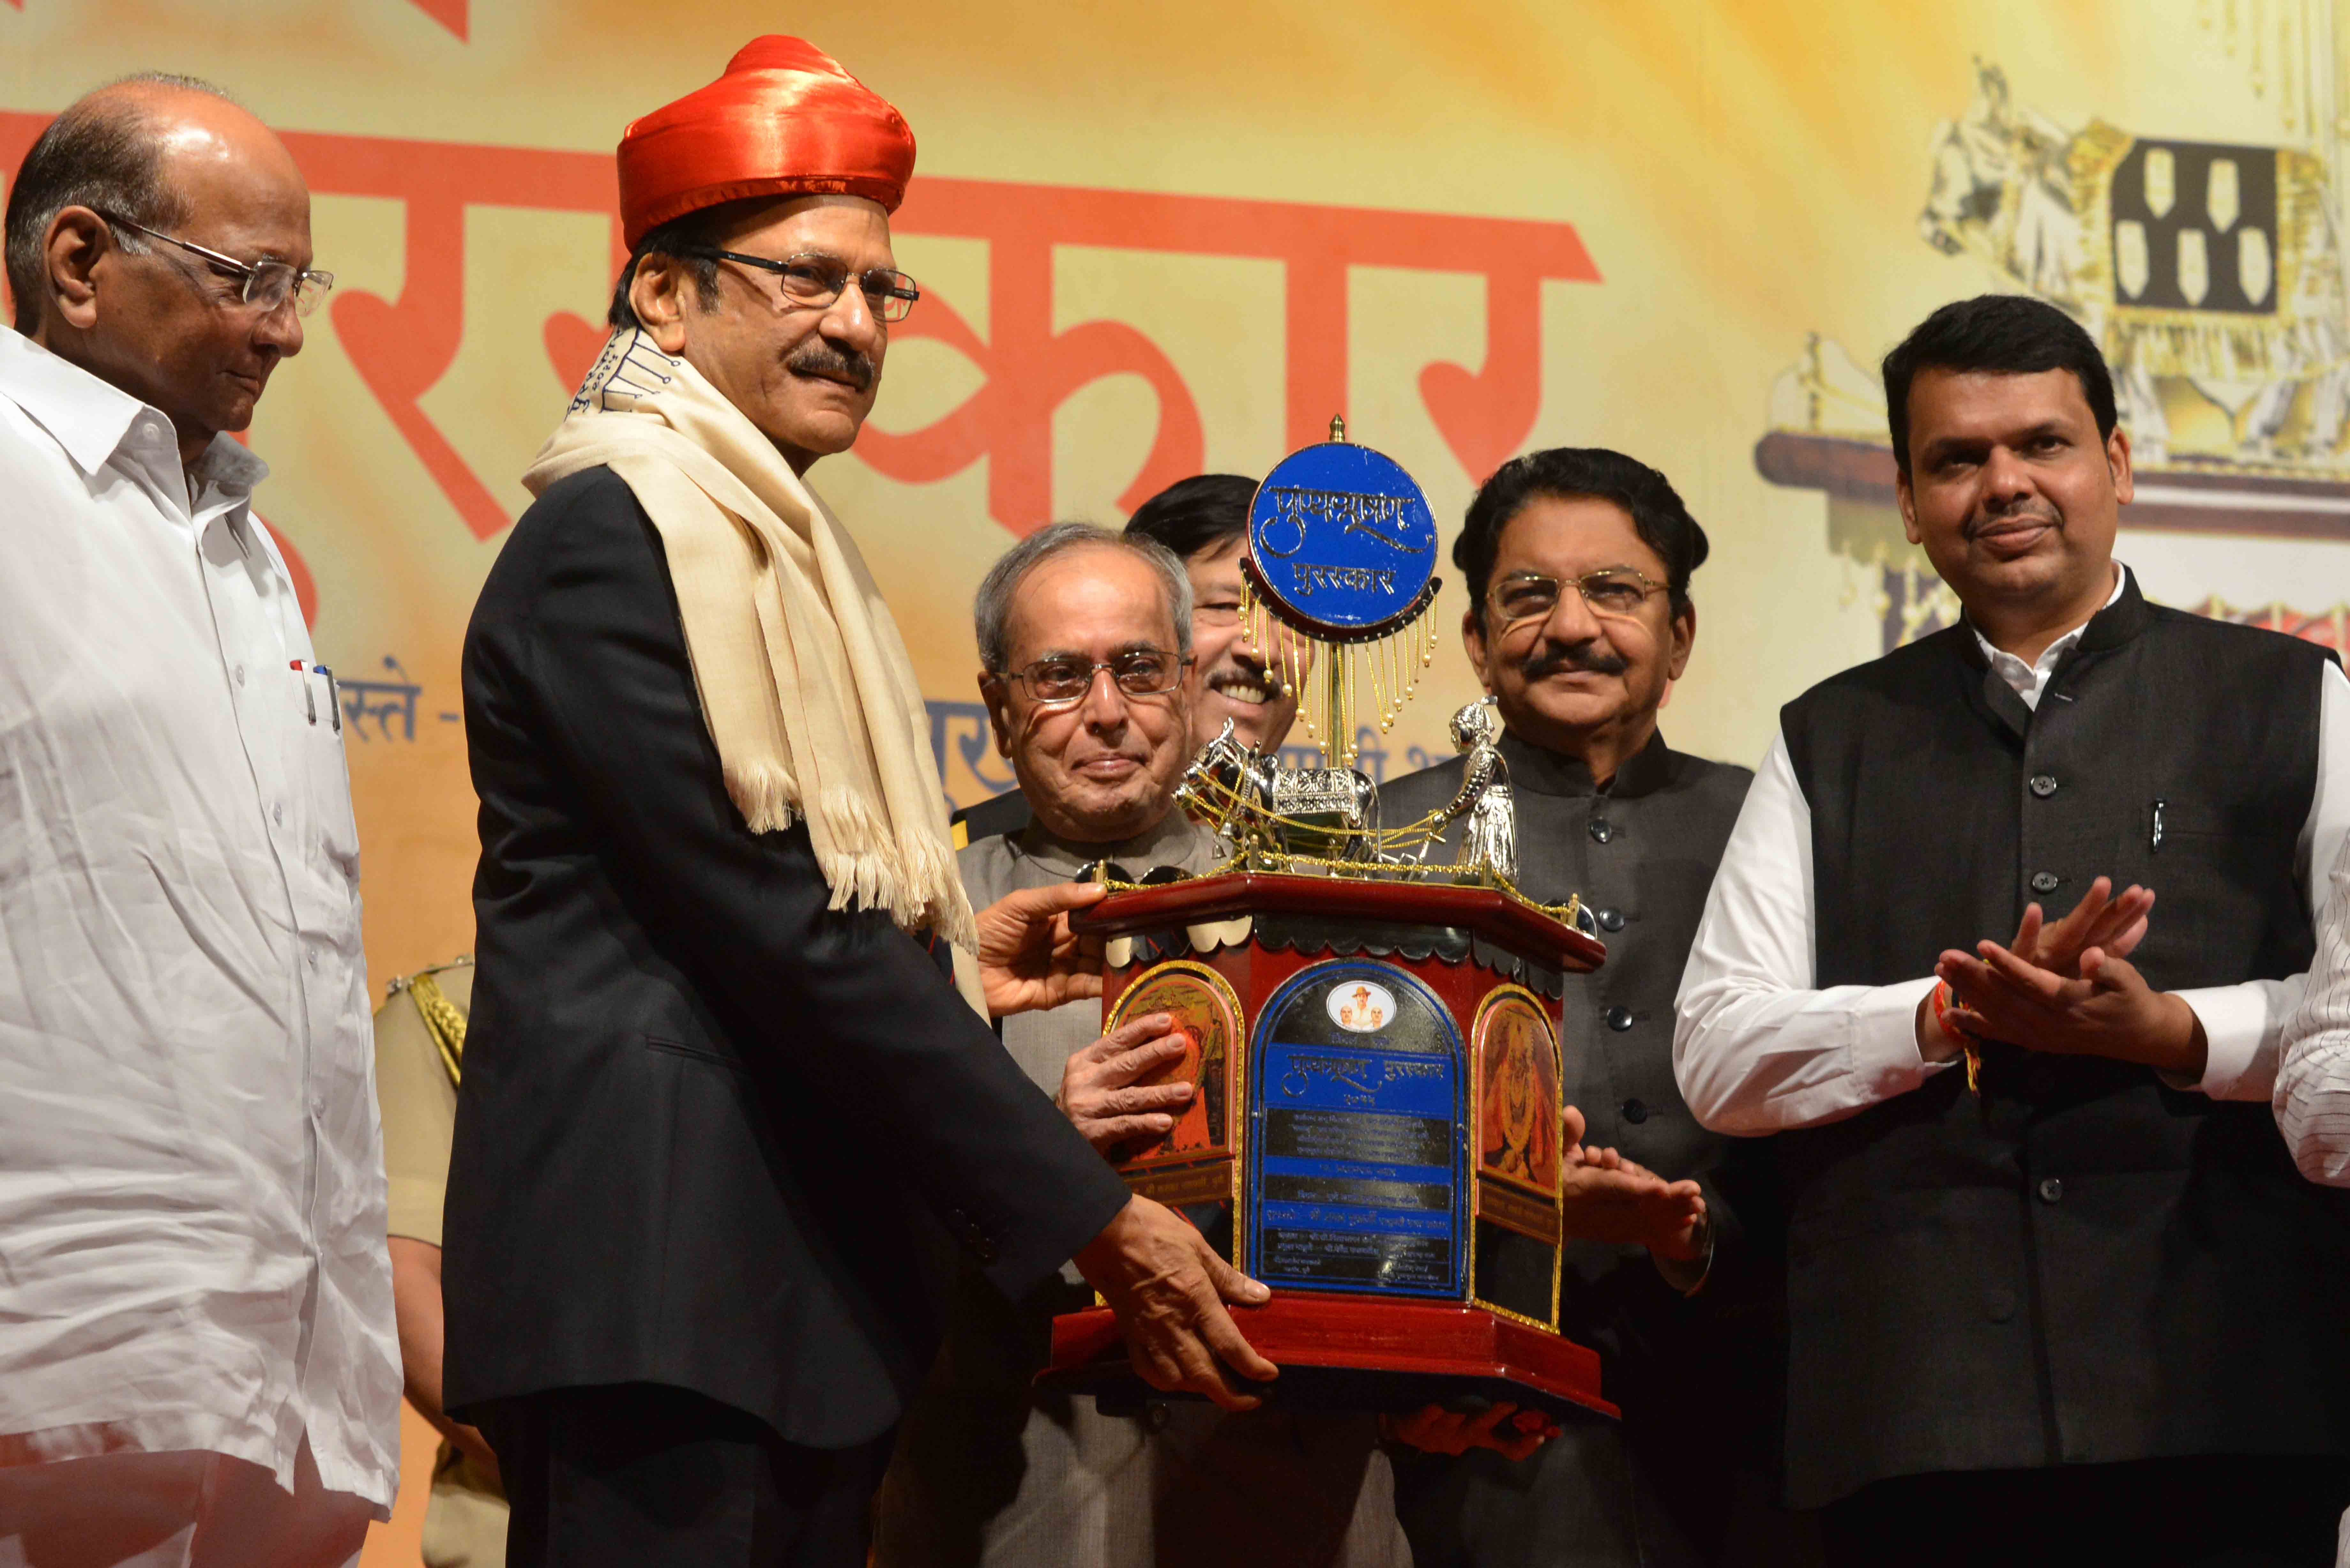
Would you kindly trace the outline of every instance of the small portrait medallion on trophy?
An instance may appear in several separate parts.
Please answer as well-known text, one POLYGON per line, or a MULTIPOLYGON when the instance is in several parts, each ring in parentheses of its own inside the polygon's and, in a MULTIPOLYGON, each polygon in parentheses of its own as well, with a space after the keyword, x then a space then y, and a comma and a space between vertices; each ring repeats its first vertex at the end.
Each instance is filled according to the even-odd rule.
POLYGON ((1392 993, 1374 981, 1359 981, 1335 987, 1328 993, 1326 1004, 1330 1019, 1343 1029, 1358 1033, 1373 1033, 1384 1029, 1395 1016, 1396 1005, 1392 993))

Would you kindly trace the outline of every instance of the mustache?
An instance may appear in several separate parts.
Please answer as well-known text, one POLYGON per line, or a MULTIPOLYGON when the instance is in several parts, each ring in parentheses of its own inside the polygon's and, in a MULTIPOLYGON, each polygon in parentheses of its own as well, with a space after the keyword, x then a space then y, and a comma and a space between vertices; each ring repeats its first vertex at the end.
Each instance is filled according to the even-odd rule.
POLYGON ((1245 659, 1235 659, 1211 671, 1203 682, 1209 690, 1217 690, 1231 684, 1243 683, 1262 686, 1271 697, 1277 698, 1285 693, 1287 687, 1284 676, 1270 666, 1259 664, 1245 659))
POLYGON ((1979 514, 1970 517, 1962 527, 1962 536, 1970 543, 1993 527, 2022 522, 2041 523, 2061 530, 2064 524, 2062 516, 2054 507, 2040 504, 1993 514, 1979 514))
POLYGON ((1630 662, 1596 640, 1574 644, 1543 644, 1533 649, 1518 662, 1521 675, 1531 682, 1564 670, 1611 675, 1620 674, 1628 669, 1630 662))
POLYGON ((842 348, 819 337, 811 338, 786 358, 786 368, 796 373, 829 377, 849 381, 860 391, 870 389, 878 373, 869 358, 858 349, 842 348))

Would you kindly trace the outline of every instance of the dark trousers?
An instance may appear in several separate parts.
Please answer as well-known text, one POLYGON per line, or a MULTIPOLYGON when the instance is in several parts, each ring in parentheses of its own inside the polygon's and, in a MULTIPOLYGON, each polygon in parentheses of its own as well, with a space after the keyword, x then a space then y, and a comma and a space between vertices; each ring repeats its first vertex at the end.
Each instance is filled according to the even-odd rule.
POLYGON ((1572 1424, 1530 1459, 1513 1462, 1483 1449, 1461 1456, 1412 1455, 1397 1461, 1398 1511, 1419 1568, 1817 1568, 1821 1559, 1814 1518, 1778 1509, 1773 1478, 1683 1425, 1670 1435, 1679 1442, 1644 1444, 1625 1428, 1593 1421, 1572 1424))
POLYGON ((2224 1455, 2020 1470, 1927 1474, 1877 1482, 1825 1510, 1822 1531, 1830 1568, 1996 1563, 2002 1568, 2126 1563, 2132 1568, 2325 1568, 2334 1562, 2337 1522, 2350 1501, 2350 1462, 2325 1459, 2224 1455))
POLYGON ((863 1568, 870 1535, 870 1504, 890 1451, 890 1433, 852 1449, 819 1449, 786 1443, 757 1417, 695 1393, 656 1384, 567 1388, 490 1402, 473 1412, 495 1451, 512 1511, 506 1553, 512 1568, 863 1568))

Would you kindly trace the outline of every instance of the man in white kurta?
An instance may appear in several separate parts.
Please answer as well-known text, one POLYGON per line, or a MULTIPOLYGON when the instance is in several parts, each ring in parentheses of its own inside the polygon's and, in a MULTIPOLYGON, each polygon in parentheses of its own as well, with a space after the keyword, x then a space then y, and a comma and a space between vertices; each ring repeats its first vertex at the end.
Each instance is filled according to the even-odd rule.
POLYGON ((284 561, 251 504, 265 465, 224 431, 243 429, 272 369, 301 346, 299 313, 330 281, 308 269, 307 192, 276 138, 220 98, 182 83, 141 81, 104 89, 69 109, 28 156, 11 195, 9 248, 19 328, 0 338, 0 1563, 307 1565, 349 1562, 395 1491, 399 1391, 358 894, 359 864, 336 690, 315 657, 284 561), (127 130, 136 150, 125 160, 91 129, 127 130), (36 268, 20 268, 19 228, 41 240, 36 268))

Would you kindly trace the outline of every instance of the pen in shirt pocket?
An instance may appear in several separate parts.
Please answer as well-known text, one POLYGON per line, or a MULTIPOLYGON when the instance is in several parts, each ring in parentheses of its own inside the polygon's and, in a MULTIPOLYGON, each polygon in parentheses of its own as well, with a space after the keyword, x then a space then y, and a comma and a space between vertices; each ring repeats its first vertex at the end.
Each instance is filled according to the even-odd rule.
POLYGON ((309 678, 313 676, 323 677, 328 684, 329 695, 329 713, 334 732, 338 734, 342 732, 338 691, 331 670, 324 665, 297 659, 289 660, 289 668, 301 676, 308 720, 314 725, 318 722, 314 694, 309 678))

